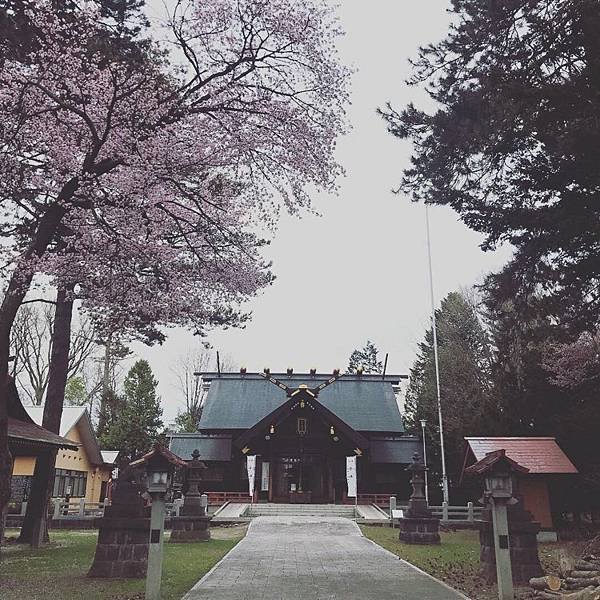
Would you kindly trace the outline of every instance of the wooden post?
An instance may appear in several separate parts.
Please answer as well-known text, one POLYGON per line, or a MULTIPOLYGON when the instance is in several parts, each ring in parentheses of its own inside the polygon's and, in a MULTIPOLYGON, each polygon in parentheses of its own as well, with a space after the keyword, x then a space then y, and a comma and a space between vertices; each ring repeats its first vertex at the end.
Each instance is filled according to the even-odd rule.
POLYGON ((176 517, 180 517, 181 507, 183 503, 183 499, 179 498, 174 501, 174 512, 176 517))
POLYGON ((467 502, 467 507, 468 521, 473 522, 474 520, 474 507, 473 502, 467 502))
POLYGON ((150 526, 150 540, 148 554, 148 560, 146 582, 146 600, 160 600, 161 596, 160 592, 162 575, 163 535, 164 531, 165 509, 164 493, 152 493, 151 521, 150 526))
POLYGON ((60 519, 61 515, 61 507, 62 501, 60 498, 56 498, 54 501, 53 519, 56 520, 60 519))
POLYGON ((391 496, 389 499, 390 508, 389 509, 391 527, 393 528, 394 526, 393 513, 397 508, 397 499, 395 496, 391 496))
POLYGON ((85 516, 85 500, 84 498, 80 498, 79 503, 79 507, 78 514, 79 518, 84 518, 85 516))
POLYGON ((27 501, 23 501, 21 505, 21 509, 20 516, 25 516, 27 508, 27 501))
POLYGON ((514 595, 512 573, 508 524, 506 503, 505 499, 491 498, 493 521, 498 593, 499 600, 514 600, 514 595))

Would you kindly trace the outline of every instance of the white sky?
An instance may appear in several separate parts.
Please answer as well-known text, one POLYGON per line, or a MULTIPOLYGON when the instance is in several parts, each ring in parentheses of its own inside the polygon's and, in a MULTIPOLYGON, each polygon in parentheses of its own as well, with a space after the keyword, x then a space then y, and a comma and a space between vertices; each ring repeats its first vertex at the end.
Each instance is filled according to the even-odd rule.
MULTIPOLYGON (((359 69, 353 80, 349 117, 354 130, 338 144, 338 157, 348 174, 340 182, 339 197, 316 196, 313 204, 323 216, 283 217, 275 240, 264 254, 274 261, 275 283, 247 306, 253 313, 252 322, 243 330, 214 331, 207 339, 215 348, 252 372, 268 366, 275 372, 292 366, 297 373, 313 367, 328 372, 337 367, 345 369, 350 352, 371 339, 379 349, 382 357, 389 352, 388 373, 408 373, 429 320, 430 305, 425 234, 424 207, 392 193, 410 156, 410 145, 391 136, 374 110, 389 100, 399 109, 410 101, 424 102, 423 93, 403 83, 410 73, 408 59, 415 56, 419 46, 441 39, 447 30, 449 0, 341 0, 338 12, 347 35, 340 42, 341 59, 359 69)), ((449 208, 434 207, 430 209, 436 301, 449 292, 479 282, 486 273, 500 267, 509 257, 509 249, 484 254, 479 248, 481 237, 466 228, 449 208)), ((181 357, 198 346, 197 338, 182 330, 171 330, 167 341, 160 347, 131 346, 138 356, 148 359, 160 383, 166 423, 173 419, 182 401, 173 372, 181 357)), ((150 0, 151 12, 158 14, 163 4, 158 0, 150 0)))

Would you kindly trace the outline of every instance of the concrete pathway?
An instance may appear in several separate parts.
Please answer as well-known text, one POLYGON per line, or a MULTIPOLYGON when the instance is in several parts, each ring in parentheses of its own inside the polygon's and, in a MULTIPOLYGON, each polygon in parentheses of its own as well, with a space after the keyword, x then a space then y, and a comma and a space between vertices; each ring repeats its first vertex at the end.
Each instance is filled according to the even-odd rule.
POLYGON ((348 519, 332 517, 258 517, 251 522, 247 535, 235 548, 186 594, 183 600, 392 600, 447 600, 466 599, 463 595, 453 590, 363 537, 356 523, 348 519))

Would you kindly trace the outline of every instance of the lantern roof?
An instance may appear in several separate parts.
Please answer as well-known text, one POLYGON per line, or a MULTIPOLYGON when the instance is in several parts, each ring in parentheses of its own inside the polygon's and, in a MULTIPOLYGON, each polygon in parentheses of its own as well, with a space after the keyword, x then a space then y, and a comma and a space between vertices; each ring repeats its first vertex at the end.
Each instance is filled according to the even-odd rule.
POLYGON ((487 453, 485 457, 464 470, 465 475, 484 475, 498 470, 503 467, 508 468, 510 471, 520 473, 528 473, 529 469, 507 456, 505 449, 501 449, 487 453))
POLYGON ((154 466, 169 465, 176 467, 187 467, 187 463, 165 447, 158 443, 155 443, 150 451, 131 463, 130 466, 135 467, 146 465, 154 466))

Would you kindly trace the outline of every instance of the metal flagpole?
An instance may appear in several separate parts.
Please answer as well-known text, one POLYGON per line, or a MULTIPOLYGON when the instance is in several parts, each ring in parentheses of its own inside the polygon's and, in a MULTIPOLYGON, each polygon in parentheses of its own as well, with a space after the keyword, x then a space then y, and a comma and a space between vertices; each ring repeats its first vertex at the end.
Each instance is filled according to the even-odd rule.
POLYGON ((428 480, 428 468, 426 446, 425 434, 426 420, 421 418, 420 422, 422 431, 423 451, 423 460, 425 468, 424 474, 425 488, 425 497, 427 505, 429 506, 428 480))
POLYGON ((446 469, 444 438, 441 399, 440 381, 438 352, 435 307, 432 265, 432 258, 430 234, 429 213, 427 204, 425 204, 426 226, 428 256, 430 289, 431 303, 431 313, 433 340, 435 369, 437 396, 437 401, 439 428, 442 475, 442 481, 443 501, 449 503, 448 484, 446 469))

